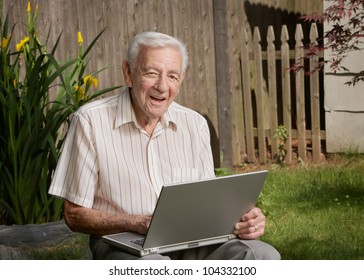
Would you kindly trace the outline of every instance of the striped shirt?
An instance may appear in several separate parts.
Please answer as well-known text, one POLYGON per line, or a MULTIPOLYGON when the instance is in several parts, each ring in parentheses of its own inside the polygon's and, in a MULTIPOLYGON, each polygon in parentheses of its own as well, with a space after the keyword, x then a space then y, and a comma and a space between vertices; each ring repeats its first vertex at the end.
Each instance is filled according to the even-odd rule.
POLYGON ((115 214, 122 213, 151 215, 153 211, 162 186, 166 184, 213 177, 214 171, 209 132, 207 121, 198 113, 173 102, 159 122, 151 136, 138 124, 131 102, 127 87, 121 94, 94 101, 83 106, 74 114, 50 188, 49 193, 66 199, 81 206, 115 214))

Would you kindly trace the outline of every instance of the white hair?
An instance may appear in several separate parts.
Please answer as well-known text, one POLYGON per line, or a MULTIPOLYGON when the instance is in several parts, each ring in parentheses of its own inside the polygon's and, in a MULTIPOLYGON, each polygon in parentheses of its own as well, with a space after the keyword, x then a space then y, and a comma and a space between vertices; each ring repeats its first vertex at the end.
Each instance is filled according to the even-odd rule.
POLYGON ((185 72, 188 65, 188 56, 186 47, 184 43, 177 39, 171 36, 162 33, 149 31, 140 33, 133 38, 130 43, 128 48, 127 55, 127 59, 131 68, 131 69, 135 69, 137 57, 142 47, 168 47, 168 46, 177 48, 180 52, 182 57, 182 73, 185 72))

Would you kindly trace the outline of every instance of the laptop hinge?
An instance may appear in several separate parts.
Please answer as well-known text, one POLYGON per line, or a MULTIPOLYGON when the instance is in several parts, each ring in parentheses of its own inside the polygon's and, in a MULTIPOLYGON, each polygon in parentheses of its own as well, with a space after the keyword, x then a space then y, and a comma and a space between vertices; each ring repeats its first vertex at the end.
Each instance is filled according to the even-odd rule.
POLYGON ((149 248, 144 251, 148 251, 150 253, 156 253, 161 249, 159 247, 155 247, 153 248, 149 248))
POLYGON ((232 234, 229 234, 228 236, 229 240, 234 239, 236 239, 236 235, 232 234))

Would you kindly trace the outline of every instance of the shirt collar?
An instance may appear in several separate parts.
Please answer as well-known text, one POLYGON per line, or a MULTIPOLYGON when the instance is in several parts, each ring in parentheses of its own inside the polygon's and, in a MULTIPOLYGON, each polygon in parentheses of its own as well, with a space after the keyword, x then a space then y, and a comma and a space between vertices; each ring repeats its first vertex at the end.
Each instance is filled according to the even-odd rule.
MULTIPOLYGON (((117 107, 117 112, 115 122, 115 128, 126 124, 132 122, 138 127, 140 126, 137 122, 135 112, 132 106, 128 87, 124 87, 120 95, 119 95, 117 107)), ((177 127, 177 117, 173 109, 173 102, 166 112, 161 118, 160 123, 165 129, 170 126, 177 127)))

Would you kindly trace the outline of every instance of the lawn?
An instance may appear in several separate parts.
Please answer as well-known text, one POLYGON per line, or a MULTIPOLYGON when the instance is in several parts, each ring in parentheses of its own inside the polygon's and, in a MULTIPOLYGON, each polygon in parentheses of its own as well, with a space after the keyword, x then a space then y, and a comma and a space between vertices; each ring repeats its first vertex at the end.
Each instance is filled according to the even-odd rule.
POLYGON ((280 252, 283 259, 306 260, 326 259, 333 260, 341 260, 364 259, 364 156, 353 156, 348 155, 340 157, 335 156, 322 164, 308 167, 304 165, 293 167, 282 167, 272 166, 258 204, 267 216, 266 234, 263 239, 276 247, 280 252))

